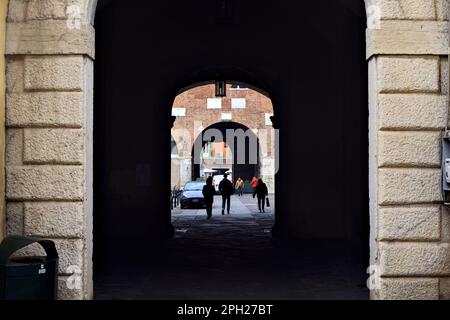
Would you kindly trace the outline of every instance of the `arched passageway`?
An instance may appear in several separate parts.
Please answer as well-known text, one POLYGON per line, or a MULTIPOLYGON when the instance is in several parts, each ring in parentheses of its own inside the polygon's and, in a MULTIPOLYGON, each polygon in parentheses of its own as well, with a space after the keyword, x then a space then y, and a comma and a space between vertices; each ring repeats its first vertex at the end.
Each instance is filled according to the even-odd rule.
POLYGON ((201 177, 200 172, 200 168, 202 163, 201 158, 202 154, 206 145, 211 142, 216 143, 224 143, 226 147, 230 149, 232 159, 228 163, 227 171, 231 172, 234 180, 240 177, 246 181, 250 180, 254 177, 259 177, 260 169, 260 149, 259 140, 256 134, 249 128, 242 124, 234 122, 220 122, 212 125, 205 129, 197 138, 192 148, 192 161, 193 165, 192 176, 193 181, 201 177))
MULTIPOLYGON (((257 1, 236 2, 232 17, 223 17, 217 10, 216 1, 184 2, 153 2, 137 1, 111 1, 98 11, 96 21, 97 50, 95 98, 95 156, 94 261, 97 268, 118 260, 126 261, 129 266, 141 266, 143 261, 157 257, 158 240, 173 236, 170 214, 170 137, 172 122, 170 105, 180 88, 217 78, 231 79, 250 84, 270 94, 274 105, 274 127, 280 130, 279 160, 276 178, 277 202, 274 233, 277 238, 303 240, 303 249, 317 253, 330 244, 342 243, 339 259, 355 261, 355 269, 345 269, 357 277, 364 275, 368 257, 368 222, 367 71, 365 60, 365 14, 363 1, 350 1, 354 10, 333 0, 262 4, 257 1), (140 253, 131 259, 128 255, 132 253, 140 253)), ((325 249, 317 263, 334 261, 333 253, 325 249)), ((300 251, 288 251, 293 256, 300 251)))
POLYGON ((232 176, 236 179, 241 178, 248 183, 255 176, 269 180, 271 193, 274 189, 274 183, 276 131, 271 120, 274 112, 272 102, 268 94, 250 85, 232 81, 227 81, 226 88, 226 96, 217 98, 214 81, 184 88, 177 96, 173 104, 172 113, 175 118, 172 132, 178 151, 172 158, 172 188, 180 188, 190 181, 194 181, 200 178, 205 179, 204 169, 218 174, 226 169, 233 172, 232 176), (231 149, 227 149, 227 131, 229 131, 231 149), (211 138, 218 141, 212 143, 211 138))

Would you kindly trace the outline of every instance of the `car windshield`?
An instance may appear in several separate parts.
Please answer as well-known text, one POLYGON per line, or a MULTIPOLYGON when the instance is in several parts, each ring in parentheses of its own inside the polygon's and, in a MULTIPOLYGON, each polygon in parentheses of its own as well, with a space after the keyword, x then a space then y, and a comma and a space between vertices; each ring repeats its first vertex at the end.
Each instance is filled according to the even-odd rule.
POLYGON ((185 185, 184 191, 202 191, 205 184, 206 183, 190 183, 185 185))

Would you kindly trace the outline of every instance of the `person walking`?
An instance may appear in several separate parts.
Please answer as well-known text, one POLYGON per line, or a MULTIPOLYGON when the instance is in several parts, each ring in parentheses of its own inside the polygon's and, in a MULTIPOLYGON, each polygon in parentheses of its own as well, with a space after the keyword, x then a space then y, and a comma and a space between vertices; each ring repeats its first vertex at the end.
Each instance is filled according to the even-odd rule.
POLYGON ((222 197, 222 215, 226 214, 225 213, 225 209, 227 206, 227 213, 230 214, 231 198, 231 196, 234 192, 234 190, 232 182, 228 179, 228 175, 226 174, 225 173, 224 178, 220 183, 219 186, 219 192, 221 193, 222 197))
POLYGON ((258 184, 258 179, 255 177, 254 176, 251 182, 252 188, 253 186, 253 190, 254 194, 256 192, 256 188, 258 184))
POLYGON ((202 192, 205 200, 206 205, 207 217, 208 221, 212 216, 212 208, 214 200, 215 190, 214 186, 213 185, 213 179, 212 177, 208 177, 207 181, 206 179, 206 184, 203 188, 202 192))
POLYGON ((243 195, 244 181, 240 178, 239 178, 236 183, 235 188, 237 191, 239 196, 241 197, 243 195))
POLYGON ((253 195, 253 197, 254 199, 257 195, 259 212, 265 212, 265 208, 266 198, 268 195, 268 190, 267 186, 263 181, 262 179, 259 179, 253 195))

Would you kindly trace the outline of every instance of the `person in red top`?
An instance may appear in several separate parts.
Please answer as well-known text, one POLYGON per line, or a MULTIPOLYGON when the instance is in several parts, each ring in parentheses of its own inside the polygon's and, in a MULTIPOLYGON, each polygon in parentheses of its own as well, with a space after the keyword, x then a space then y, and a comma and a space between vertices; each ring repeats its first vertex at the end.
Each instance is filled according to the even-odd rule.
POLYGON ((252 188, 253 186, 253 188, 254 193, 258 184, 258 179, 255 177, 254 176, 251 182, 252 188))
POLYGON ((260 179, 259 178, 257 187, 255 189, 253 196, 254 199, 257 195, 259 212, 265 212, 266 198, 267 196, 268 198, 268 190, 267 185, 262 181, 264 180, 260 179))

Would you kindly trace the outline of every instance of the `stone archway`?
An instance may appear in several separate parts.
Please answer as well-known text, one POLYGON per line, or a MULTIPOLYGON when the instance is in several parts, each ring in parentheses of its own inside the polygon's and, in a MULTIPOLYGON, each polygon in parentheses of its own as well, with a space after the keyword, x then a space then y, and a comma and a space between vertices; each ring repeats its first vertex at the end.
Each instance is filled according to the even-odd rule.
MULTIPOLYGON (((400 1, 393 5, 381 0, 378 7, 370 7, 368 20, 381 16, 381 25, 371 25, 367 32, 367 58, 369 62, 370 164, 371 263, 378 268, 374 277, 381 280, 373 298, 433 298, 446 297, 450 273, 448 214, 442 204, 440 181, 439 137, 447 124, 448 66, 447 13, 442 1, 400 1), (425 217, 426 225, 416 223, 425 217), (417 261, 430 262, 418 266, 417 261)), ((64 0, 26 1, 10 0, 6 41, 7 114, 6 167, 7 232, 54 238, 62 254, 61 269, 61 297, 71 299, 92 298, 92 107, 93 63, 95 55, 93 20, 97 0, 78 0, 78 9, 69 9, 64 0), (72 265, 81 266, 83 285, 79 290, 67 290, 64 285, 67 278, 67 268, 72 265)))
POLYGON ((177 185, 181 186, 190 181, 200 177, 199 163, 192 168, 195 141, 206 128, 216 125, 238 123, 243 125, 242 130, 247 131, 250 127, 255 135, 260 137, 263 148, 259 148, 260 152, 260 162, 257 169, 248 179, 263 173, 262 177, 267 179, 270 192, 274 191, 274 183, 271 172, 275 170, 275 145, 276 137, 271 118, 274 114, 274 107, 269 94, 250 84, 232 80, 227 80, 227 96, 217 99, 214 92, 214 82, 209 81, 200 84, 196 83, 179 91, 172 106, 173 113, 176 117, 172 131, 179 151, 177 159, 179 169, 172 176, 174 180, 172 186, 177 185), (220 100, 220 109, 204 109, 205 102, 207 106, 208 99, 220 100), (233 102, 239 102, 243 105, 233 107, 233 102), (228 116, 232 120, 223 120, 228 116))
MULTIPOLYGON (((220 142, 224 143, 231 149, 232 159, 227 165, 232 172, 233 179, 240 177, 245 180, 250 180, 254 177, 259 177, 261 162, 261 152, 260 142, 257 135, 250 129, 243 124, 229 121, 231 122, 223 122, 215 123, 205 128, 201 134, 200 133, 193 145, 191 154, 193 166, 192 177, 193 182, 200 177, 201 153, 205 145, 209 142, 220 142), (220 132, 221 137, 208 137, 205 141, 205 135, 210 129, 213 132, 220 132), (241 162, 238 161, 238 152, 244 152, 244 155, 241 155, 241 162), (231 137, 227 136, 227 130, 234 132, 231 137), (237 146, 240 142, 241 146, 237 146), (228 139, 234 140, 229 141, 228 139)), ((264 176, 264 181, 266 180, 264 176)))

